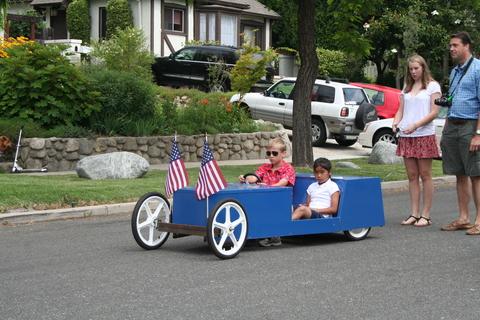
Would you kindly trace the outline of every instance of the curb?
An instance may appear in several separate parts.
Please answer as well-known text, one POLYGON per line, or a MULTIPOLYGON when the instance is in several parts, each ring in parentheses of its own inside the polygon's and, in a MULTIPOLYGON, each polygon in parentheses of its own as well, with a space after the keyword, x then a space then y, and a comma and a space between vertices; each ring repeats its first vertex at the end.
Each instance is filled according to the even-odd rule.
MULTIPOLYGON (((96 216, 104 216, 124 214, 129 214, 133 212, 136 202, 131 202, 129 203, 125 203, 105 205, 81 207, 75 208, 67 208, 48 210, 21 212, 14 213, 0 214, 0 225, 20 224, 68 219, 73 219, 86 218, 96 216)), ((408 187, 408 181, 403 181, 381 182, 381 189, 383 190, 408 187)), ((454 183, 456 180, 455 176, 447 176, 443 177, 433 178, 434 185, 454 183)))

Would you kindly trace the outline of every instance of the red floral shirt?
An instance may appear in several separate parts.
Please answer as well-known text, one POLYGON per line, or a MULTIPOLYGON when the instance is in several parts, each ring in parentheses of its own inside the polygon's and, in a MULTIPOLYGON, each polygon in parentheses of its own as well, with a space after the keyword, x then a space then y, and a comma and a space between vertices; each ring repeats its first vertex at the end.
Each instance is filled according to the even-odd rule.
POLYGON ((295 171, 292 165, 284 161, 278 170, 272 171, 273 164, 269 163, 266 163, 262 165, 257 169, 256 174, 262 178, 262 182, 268 185, 272 185, 277 183, 283 178, 288 180, 288 186, 292 187, 295 183, 295 171))

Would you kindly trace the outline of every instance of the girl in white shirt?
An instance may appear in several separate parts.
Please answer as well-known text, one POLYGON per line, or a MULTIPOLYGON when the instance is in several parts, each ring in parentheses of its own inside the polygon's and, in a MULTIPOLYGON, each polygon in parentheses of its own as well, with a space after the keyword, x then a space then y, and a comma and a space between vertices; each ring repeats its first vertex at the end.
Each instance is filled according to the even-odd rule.
POLYGON ((304 219, 327 218, 331 218, 333 214, 336 214, 338 210, 340 192, 337 184, 330 179, 332 172, 332 164, 327 158, 319 158, 314 161, 313 170, 317 182, 312 183, 307 189, 307 199, 306 204, 300 204, 298 208, 292 213, 292 220, 304 219))
POLYGON ((432 121, 438 116, 439 106, 434 104, 434 100, 441 97, 441 91, 440 86, 432 77, 425 61, 421 56, 415 55, 408 59, 408 70, 406 74, 405 86, 402 92, 400 105, 394 119, 392 128, 394 132, 399 132, 399 137, 396 155, 403 157, 409 181, 409 187, 412 210, 411 215, 400 224, 422 227, 430 225, 430 211, 433 198, 434 187, 431 174, 433 158, 440 156, 435 134, 435 129, 432 121), (422 178, 423 190, 423 209, 420 213, 420 196, 421 192, 419 178, 422 178))

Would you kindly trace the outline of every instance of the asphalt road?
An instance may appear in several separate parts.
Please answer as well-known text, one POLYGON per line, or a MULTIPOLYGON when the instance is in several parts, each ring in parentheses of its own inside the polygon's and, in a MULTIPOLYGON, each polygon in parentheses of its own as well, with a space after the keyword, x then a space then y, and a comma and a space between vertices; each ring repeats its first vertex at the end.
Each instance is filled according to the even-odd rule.
POLYGON ((28 224, 0 227, 0 319, 480 319, 480 280, 478 273, 480 262, 480 236, 466 236, 464 231, 442 232, 438 227, 455 219, 457 210, 454 185, 441 185, 436 187, 431 226, 423 228, 399 225, 409 214, 408 190, 404 188, 384 190, 384 203, 387 226, 373 229, 365 240, 351 243, 340 233, 283 238, 283 246, 274 248, 245 248, 235 259, 219 260, 201 237, 171 238, 159 250, 145 251, 135 243, 130 230, 130 217, 126 215, 28 224))

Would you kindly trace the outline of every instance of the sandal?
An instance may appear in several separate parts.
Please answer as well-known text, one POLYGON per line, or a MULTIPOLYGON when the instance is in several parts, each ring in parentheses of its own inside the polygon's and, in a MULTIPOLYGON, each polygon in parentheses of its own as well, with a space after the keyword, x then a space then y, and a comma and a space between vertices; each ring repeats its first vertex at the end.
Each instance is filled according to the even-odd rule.
POLYGON ((420 218, 418 217, 416 217, 412 215, 410 215, 407 219, 402 222, 401 225, 413 225, 418 222, 420 218), (416 220, 412 222, 411 223, 407 223, 407 222, 410 218, 414 218, 416 220))
POLYGON ((417 221, 414 225, 414 226, 419 227, 423 227, 431 225, 431 221, 430 221, 431 219, 430 218, 426 218, 422 216, 419 217, 417 221), (419 222, 422 218, 423 219, 427 221, 427 223, 425 224, 419 224, 419 222))

